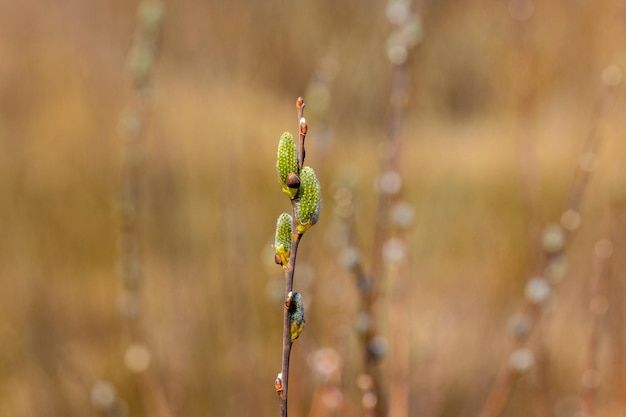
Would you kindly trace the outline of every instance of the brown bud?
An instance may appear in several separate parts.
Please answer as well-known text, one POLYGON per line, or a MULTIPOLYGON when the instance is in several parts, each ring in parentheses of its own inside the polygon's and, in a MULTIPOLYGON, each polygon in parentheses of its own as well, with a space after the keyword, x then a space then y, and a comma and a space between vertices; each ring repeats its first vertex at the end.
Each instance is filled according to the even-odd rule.
POLYGON ((300 187, 300 180, 298 176, 294 173, 292 172, 288 174, 285 182, 288 187, 296 189, 300 187))
POLYGON ((283 391, 282 374, 283 373, 279 373, 275 381, 275 388, 277 393, 279 393, 283 391))
POLYGON ((300 109, 304 107, 304 101, 302 97, 298 97, 296 104, 297 109, 300 109))
POLYGON ((278 265, 282 265, 282 262, 279 255, 277 254, 275 254, 275 259, 274 259, 276 264, 278 265))

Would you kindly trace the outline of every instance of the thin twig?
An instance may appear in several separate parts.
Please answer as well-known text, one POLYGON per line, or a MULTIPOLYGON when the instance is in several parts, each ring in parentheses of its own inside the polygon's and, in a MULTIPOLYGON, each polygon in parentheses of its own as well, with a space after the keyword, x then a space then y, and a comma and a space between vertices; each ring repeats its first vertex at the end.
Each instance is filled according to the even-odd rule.
MULTIPOLYGON (((407 269, 400 265, 392 265, 384 256, 384 246, 393 235, 394 225, 391 224, 390 215, 393 205, 399 201, 401 186, 401 179, 398 169, 401 152, 402 135, 409 95, 409 79, 410 75, 408 56, 410 52, 421 40, 421 33, 414 29, 419 27, 419 17, 409 4, 401 16, 391 20, 394 30, 390 36, 388 54, 391 64, 390 95, 383 146, 375 223, 373 233, 372 262, 369 274, 358 258, 349 261, 348 266, 355 278, 357 287, 360 291, 362 315, 367 319, 361 337, 363 343, 365 376, 359 384, 363 391, 363 403, 366 417, 386 417, 390 413, 388 396, 380 364, 386 343, 380 336, 381 316, 380 308, 382 287, 385 280, 396 279, 394 283, 399 289, 408 287, 406 280, 407 269)), ((400 368, 408 369, 410 362, 409 347, 409 325, 393 336, 395 345, 391 366, 392 372, 398 372, 398 377, 394 379, 397 385, 393 387, 394 415, 404 415, 408 414, 409 398, 408 377, 400 368)), ((400 295, 394 301, 398 302, 389 313, 394 322, 393 333, 406 321, 406 299, 400 295)), ((357 225, 354 218, 348 218, 349 232, 348 240, 351 247, 355 247, 357 225)))
POLYGON ((614 89, 615 85, 605 84, 599 93, 594 105, 589 128, 583 154, 579 163, 580 169, 576 171, 576 174, 569 198, 568 210, 571 210, 576 213, 580 213, 582 203, 589 179, 596 166, 597 153, 600 145, 599 135, 598 131, 600 127, 603 117, 614 104, 616 97, 614 89))
POLYGON ((299 144, 298 157, 298 170, 301 171, 304 165, 304 161, 306 153, 305 152, 306 126, 303 129, 303 122, 305 104, 303 99, 300 96, 297 100, 296 104, 298 119, 299 144))
MULTIPOLYGON (((390 278, 394 278, 389 312, 390 340, 390 371, 392 375, 390 382, 388 415, 395 417, 408 417, 410 412, 411 370, 411 325, 409 296, 411 296, 411 258, 406 257, 391 267, 390 278)), ((405 232, 395 238, 406 240, 405 232)))
MULTIPOLYGON (((536 244, 541 238, 545 225, 540 214, 541 191, 539 167, 537 156, 533 148, 533 140, 531 128, 536 105, 537 85, 532 81, 536 68, 534 25, 533 15, 522 13, 512 13, 512 17, 517 21, 513 28, 514 47, 512 51, 512 66, 516 68, 518 81, 515 85, 519 88, 513 93, 519 125, 518 132, 520 175, 523 208, 526 215, 526 244, 528 255, 528 263, 533 274, 539 274, 542 267, 545 254, 541 246, 536 244)), ((535 351, 537 367, 536 378, 536 390, 538 397, 537 417, 549 417, 552 400, 553 384, 549 383, 550 358, 545 337, 538 337, 535 342, 535 351)), ((540 330, 536 333, 541 335, 546 333, 540 330)))
POLYGON ((512 88, 512 93, 515 99, 515 111, 518 116, 518 137, 520 173, 520 183, 522 191, 522 202, 526 220, 526 240, 529 262, 533 270, 540 267, 544 254, 540 247, 536 243, 540 238, 544 225, 540 213, 541 190, 539 165, 534 146, 534 135, 531 127, 534 121, 537 97, 537 86, 532 81, 535 77, 537 59, 535 49, 534 25, 530 15, 522 15, 516 19, 518 24, 514 25, 511 66, 516 69, 517 79, 512 88))
POLYGON ((132 97, 123 122, 122 134, 125 142, 124 157, 122 172, 122 208, 120 212, 121 228, 121 273, 126 292, 121 311, 127 322, 130 335, 130 348, 138 349, 144 357, 146 363, 133 370, 136 377, 138 388, 147 413, 156 417, 167 417, 171 415, 170 408, 166 400, 163 386, 148 366, 150 353, 147 347, 145 331, 141 322, 140 292, 144 278, 140 224, 144 163, 144 149, 143 140, 147 120, 151 112, 152 102, 151 80, 154 62, 157 54, 163 10, 162 4, 153 0, 144 0, 138 6, 138 23, 133 48, 130 55, 130 70, 133 81, 132 97))
MULTIPOLYGON (((368 315, 370 323, 364 336, 364 341, 366 350, 365 363, 366 373, 371 377, 371 385, 368 393, 376 398, 375 407, 367 411, 370 416, 385 417, 388 413, 387 395, 383 388, 384 384, 379 364, 380 356, 373 347, 375 340, 379 335, 380 320, 378 308, 385 265, 385 261, 383 257, 383 246, 391 235, 390 210, 398 196, 397 192, 390 192, 381 186, 379 190, 374 237, 371 274, 364 299, 365 303, 364 308, 368 315)), ((392 66, 392 78, 387 129, 384 141, 385 145, 381 173, 385 175, 397 175, 399 161, 401 138, 401 132, 403 127, 408 94, 408 68, 406 62, 392 66)))
MULTIPOLYGON (((280 403, 280 417, 287 417, 288 413, 288 398, 290 359, 291 349, 293 344, 290 331, 290 313, 289 308, 284 308, 283 333, 282 360, 280 379, 280 387, 276 386, 280 403)), ((285 277, 285 300, 293 290, 293 285, 296 262, 299 244, 303 234, 298 232, 298 224, 295 212, 295 200, 292 200, 292 237, 291 250, 288 264, 284 267, 285 277)), ((305 151, 304 145, 306 136, 307 128, 303 118, 305 104, 303 98, 299 97, 296 104, 298 117, 299 135, 298 164, 298 170, 301 171, 304 163, 305 151)))
MULTIPOLYGON (((547 248, 544 234, 544 264, 540 271, 541 281, 547 286, 548 294, 551 290, 549 279, 555 266, 561 259, 580 223, 580 212, 584 195, 592 173, 595 169, 596 153, 600 146, 601 138, 599 132, 599 124, 615 100, 614 84, 605 83, 595 101, 589 128, 581 158, 572 185, 568 202, 561 218, 561 227, 556 230, 558 243, 555 247, 547 248)), ((525 368, 526 363, 515 363, 515 359, 521 358, 518 354, 522 352, 527 341, 534 332, 543 313, 543 301, 527 297, 524 306, 518 315, 521 319, 520 331, 514 332, 515 339, 512 348, 502 361, 498 373, 480 413, 480 417, 496 417, 501 415, 508 402, 509 396, 518 377, 525 368)))
MULTIPOLYGON (((283 335, 282 364, 281 368, 282 388, 279 392, 280 406, 280 417, 287 417, 289 374, 290 356, 293 343, 290 333, 290 319, 289 308, 284 308, 283 335)), ((285 299, 289 293, 293 291, 293 284, 296 260, 298 248, 302 235, 296 232, 293 235, 291 250, 291 254, 288 265, 285 269, 285 299)), ((296 230, 297 224, 294 222, 292 230, 296 230)))
MULTIPOLYGON (((395 274, 386 274, 385 268, 390 264, 384 257, 384 246, 392 234, 394 227, 390 220, 391 207, 399 201, 401 183, 390 189, 381 183, 379 187, 376 221, 375 226, 371 273, 365 296, 365 309, 371 322, 365 334, 366 362, 366 372, 371 378, 370 394, 376 399, 375 406, 366 414, 377 417, 386 417, 390 412, 388 395, 383 388, 383 377, 379 364, 380 354, 373 346, 379 336, 381 316, 376 305, 380 302, 381 288, 385 274, 389 280, 395 275, 397 279, 396 286, 407 286, 406 277, 399 273, 400 268, 393 268, 395 274)), ((398 170, 401 152, 402 134, 406 117, 406 109, 408 104, 410 71, 408 54, 419 42, 421 35, 413 32, 405 43, 398 45, 404 48, 406 54, 402 60, 391 56, 392 68, 389 105, 384 143, 383 158, 381 166, 381 179, 397 177, 400 182, 398 170)), ((400 368, 409 366, 410 358, 408 351, 408 338, 409 326, 401 330, 401 334, 395 334, 396 338, 395 342, 406 346, 397 346, 393 361, 407 361, 403 364, 392 363, 391 368, 396 372, 400 368)), ((394 414, 408 413, 408 385, 393 387, 394 414)), ((419 16, 408 7, 403 22, 393 22, 396 31, 393 35, 405 31, 419 16)), ((396 305, 391 314, 396 314, 393 318, 397 326, 404 322, 402 315, 406 315, 406 305, 396 305)), ((406 301, 401 297, 398 302, 406 301)), ((407 270, 405 267, 402 271, 406 274, 407 270)), ((401 385, 409 383, 403 380, 401 385)))
POLYGON ((604 239, 597 242, 594 248, 594 268, 590 283, 591 291, 591 296, 589 302, 589 308, 591 316, 591 323, 587 348, 587 355, 585 369, 582 378, 581 404, 582 408, 582 415, 586 417, 592 417, 595 413, 595 408, 597 389, 599 381, 598 360, 600 341, 602 330, 602 323, 609 307, 608 295, 608 282, 610 274, 612 253, 613 253, 613 244, 609 239, 604 239))
POLYGON ((625 280, 626 262, 626 197, 623 192, 625 183, 619 181, 619 191, 612 196, 610 215, 611 219, 610 226, 610 239, 614 247, 614 253, 612 263, 612 271, 610 278, 608 297, 610 307, 606 332, 611 340, 613 358, 612 377, 607 378, 607 386, 613 386, 618 398, 617 403, 626 410, 626 396, 622 395, 623 390, 626 385, 626 353, 625 332, 626 304, 625 300, 626 292, 625 280))

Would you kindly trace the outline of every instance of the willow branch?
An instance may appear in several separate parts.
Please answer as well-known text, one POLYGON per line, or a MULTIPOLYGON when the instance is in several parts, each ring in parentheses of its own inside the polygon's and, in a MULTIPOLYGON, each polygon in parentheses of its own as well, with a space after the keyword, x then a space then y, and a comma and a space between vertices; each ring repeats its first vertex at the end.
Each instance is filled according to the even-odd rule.
POLYGON ((157 55, 163 12, 162 4, 154 0, 144 0, 139 4, 137 28, 129 63, 133 83, 131 100, 123 121, 122 134, 125 143, 121 182, 122 194, 122 208, 120 212, 121 234, 121 274, 125 289, 125 295, 122 313, 127 321, 130 335, 130 343, 127 354, 133 350, 126 364, 136 377, 138 388, 147 413, 156 417, 171 417, 170 408, 166 399, 163 387, 149 367, 150 355, 141 321, 140 292, 144 279, 140 222, 142 195, 143 173, 145 168, 143 139, 145 135, 145 128, 153 105, 151 86, 153 68, 157 55), (132 360, 138 353, 143 358, 138 362, 132 360))
MULTIPOLYGON (((281 371, 276 381, 276 389, 278 394, 280 405, 280 417, 287 417, 288 413, 288 400, 290 357, 293 343, 291 331, 291 314, 289 306, 286 305, 284 310, 283 323, 283 337, 282 352, 281 371)), ((289 259, 287 265, 284 266, 285 278, 285 300, 288 299, 293 290, 294 275, 299 244, 304 233, 298 230, 300 227, 296 213, 296 199, 291 199, 292 209, 292 238, 289 259)), ((304 110, 305 104, 302 97, 298 97, 296 104, 298 120, 299 141, 298 152, 298 172, 301 173, 304 164, 305 154, 305 149, 304 145, 307 131, 307 125, 304 117, 304 110)))
MULTIPOLYGON (((289 380, 290 358, 291 350, 293 343, 290 332, 290 317, 289 308, 284 308, 283 333, 283 338, 282 359, 281 372, 282 384, 281 388, 278 392, 280 403, 280 417, 287 417, 288 413, 288 394, 289 380)), ((292 241, 291 254, 288 265, 285 268, 285 298, 287 298, 288 294, 293 291, 293 286, 294 276, 298 247, 303 234, 294 233, 292 241)), ((297 225, 294 219, 293 230, 296 230, 297 225)))
POLYGON ((532 353, 524 347, 526 342, 535 331, 543 313, 543 305, 546 300, 533 297, 533 285, 536 290, 536 284, 544 286, 546 298, 552 290, 552 283, 550 279, 557 280, 563 277, 554 277, 555 273, 560 274, 558 265, 580 224, 580 212, 584 196, 591 176, 596 166, 597 152, 601 142, 599 128, 601 121, 612 105, 615 99, 614 84, 606 80, 595 101, 588 131, 578 167, 572 183, 569 198, 560 220, 561 225, 550 231, 544 232, 544 264, 540 269, 540 277, 529 280, 526 287, 527 295, 524 306, 518 316, 517 328, 513 329, 514 343, 508 354, 502 360, 498 373, 480 413, 480 417, 496 417, 501 415, 507 404, 515 382, 520 374, 533 364, 532 353))
POLYGON ((582 415, 590 417, 595 416, 595 407, 599 380, 598 359, 603 322, 609 307, 608 296, 608 283, 611 271, 611 259, 613 252, 613 244, 608 238, 597 242, 594 248, 594 268, 590 284, 591 296, 589 302, 589 309, 591 316, 591 322, 588 341, 587 342, 587 353, 585 369, 581 379, 582 383, 581 399, 582 411, 582 415))

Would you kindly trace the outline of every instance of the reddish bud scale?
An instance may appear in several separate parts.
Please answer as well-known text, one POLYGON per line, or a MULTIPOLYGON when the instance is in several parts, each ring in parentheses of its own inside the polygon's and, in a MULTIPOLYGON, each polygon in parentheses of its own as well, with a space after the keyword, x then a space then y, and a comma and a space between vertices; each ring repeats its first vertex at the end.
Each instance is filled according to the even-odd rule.
POLYGON ((276 378, 275 383, 275 388, 277 393, 281 393, 283 390, 282 378, 280 376, 276 378))

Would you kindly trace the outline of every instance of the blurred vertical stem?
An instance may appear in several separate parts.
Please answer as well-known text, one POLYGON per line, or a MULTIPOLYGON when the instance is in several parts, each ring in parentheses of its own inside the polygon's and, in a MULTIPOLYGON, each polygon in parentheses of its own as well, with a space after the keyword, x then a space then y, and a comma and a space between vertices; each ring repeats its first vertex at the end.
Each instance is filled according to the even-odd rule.
MULTIPOLYGON (((610 239, 613 245, 612 267, 609 284, 608 299, 610 307, 606 325, 606 333, 609 337, 614 359, 614 365, 611 371, 612 377, 606 379, 606 386, 621 387, 626 387, 626 347, 624 330, 626 326, 626 278, 625 274, 626 268, 626 182, 621 174, 621 180, 616 182, 612 193, 610 214, 611 218, 610 233, 610 239)), ((626 409, 626 396, 620 394, 624 391, 617 389, 618 403, 622 409, 626 409)), ((621 164, 616 170, 623 172, 621 164)))
MULTIPOLYGON (((520 172, 519 178, 522 192, 522 202, 525 213, 526 245, 530 269, 534 275, 540 275, 545 253, 541 246, 536 244, 541 238, 545 226, 540 213, 541 190, 540 186, 539 167, 533 144, 532 128, 537 94, 536 77, 536 62, 532 0, 510 1, 509 10, 513 22, 513 45, 511 49, 510 70, 516 74, 516 80, 511 86, 515 109, 518 120, 518 137, 520 172)), ((552 398, 553 386, 549 384, 549 351, 547 347, 545 337, 538 337, 536 341, 537 373, 537 393, 539 397, 538 417, 549 417, 552 398)), ((537 332, 541 335, 546 332, 537 332)))
MULTIPOLYGON (((596 242, 593 252, 594 265, 589 284, 589 302, 590 326, 586 350, 586 361, 581 379, 581 415, 589 417, 596 415, 596 406, 598 399, 598 389, 601 385, 608 387, 601 382, 610 379, 601 374, 600 367, 600 359, 602 335, 614 339, 615 348, 615 355, 614 368, 618 377, 613 386, 618 387, 625 386, 618 376, 624 372, 623 361, 623 302, 624 290, 622 277, 618 276, 621 268, 620 260, 623 259, 624 239, 624 195, 622 190, 612 195, 609 208, 607 237, 596 242)), ((623 182, 620 181, 619 188, 623 189, 623 182)))
POLYGON ((513 43, 509 59, 509 71, 516 74, 516 79, 510 86, 514 104, 514 108, 518 121, 517 134, 523 207, 525 212, 527 236, 526 242, 528 254, 532 268, 538 268, 543 258, 543 251, 534 243, 540 239, 544 227, 540 212, 540 203, 541 195, 539 166, 534 148, 534 136, 532 130, 535 114, 537 97, 536 68, 537 64, 535 35, 532 14, 523 7, 533 7, 530 1, 516 3, 512 1, 510 5, 524 6, 516 13, 512 13, 512 17, 515 21, 512 28, 513 43))
POLYGON ((130 102, 122 120, 121 132, 124 142, 124 156, 121 181, 121 208, 120 213, 121 233, 120 252, 121 274, 125 289, 125 293, 121 304, 121 312, 127 322, 130 335, 130 343, 125 354, 125 363, 135 376, 146 413, 156 417, 167 417, 171 415, 165 396, 163 387, 150 367, 151 355, 141 321, 141 290, 144 278, 140 224, 141 226, 142 181, 145 168, 145 151, 143 141, 147 121, 153 102, 153 95, 151 83, 153 69, 158 49, 159 37, 163 15, 163 5, 155 0, 144 0, 138 5, 137 26, 128 64, 132 85, 130 102))
POLYGON ((597 389, 600 381, 600 374, 598 368, 598 360, 603 321, 609 308, 608 291, 608 286, 610 278, 613 249, 613 242, 609 239, 603 239, 596 242, 594 249, 594 267, 590 282, 590 289, 589 310, 591 317, 591 323, 587 345, 587 354, 585 368, 581 379, 582 383, 581 394, 582 415, 590 417, 595 416, 595 409, 597 389))
POLYGON ((495 417, 501 415, 507 404, 517 378, 533 364, 535 358, 526 346, 530 337, 536 330, 542 317, 544 305, 553 290, 552 285, 562 279, 565 272, 565 252, 581 222, 581 212, 583 200, 590 178, 597 165, 597 153, 602 139, 599 131, 600 123, 615 101, 616 95, 615 87, 621 82, 621 72, 617 67, 611 66, 604 70, 602 76, 603 84, 594 103, 588 131, 571 187, 568 201, 558 224, 551 225, 544 230, 543 239, 544 260, 537 277, 533 277, 527 282, 525 304, 515 318, 511 331, 513 335, 513 345, 507 356, 503 358, 498 373, 480 413, 480 417, 495 417))
POLYGON ((386 274, 389 281, 395 277, 395 285, 406 290, 408 278, 399 274, 408 270, 397 265, 393 266, 385 259, 384 246, 392 236, 393 226, 390 221, 392 205, 398 202, 401 188, 401 178, 398 171, 402 138, 409 96, 410 63, 409 54, 422 39, 420 16, 412 8, 411 2, 403 0, 390 0, 387 5, 386 14, 389 21, 394 27, 387 40, 387 57, 391 63, 390 95, 378 188, 378 199, 375 224, 373 234, 373 246, 371 275, 364 274, 361 266, 356 264, 353 269, 358 281, 364 280, 364 285, 360 285, 364 312, 369 322, 363 336, 365 356, 365 372, 369 381, 363 385, 364 391, 363 403, 367 416, 376 417, 385 417, 390 414, 389 404, 393 402, 393 415, 400 417, 408 415, 409 399, 408 376, 406 371, 409 367, 409 327, 406 322, 407 304, 404 294, 397 293, 389 314, 393 327, 390 331, 394 338, 394 353, 390 367, 395 376, 395 383, 389 395, 385 392, 383 374, 379 364, 387 344, 380 336, 380 316, 381 288, 386 274))

